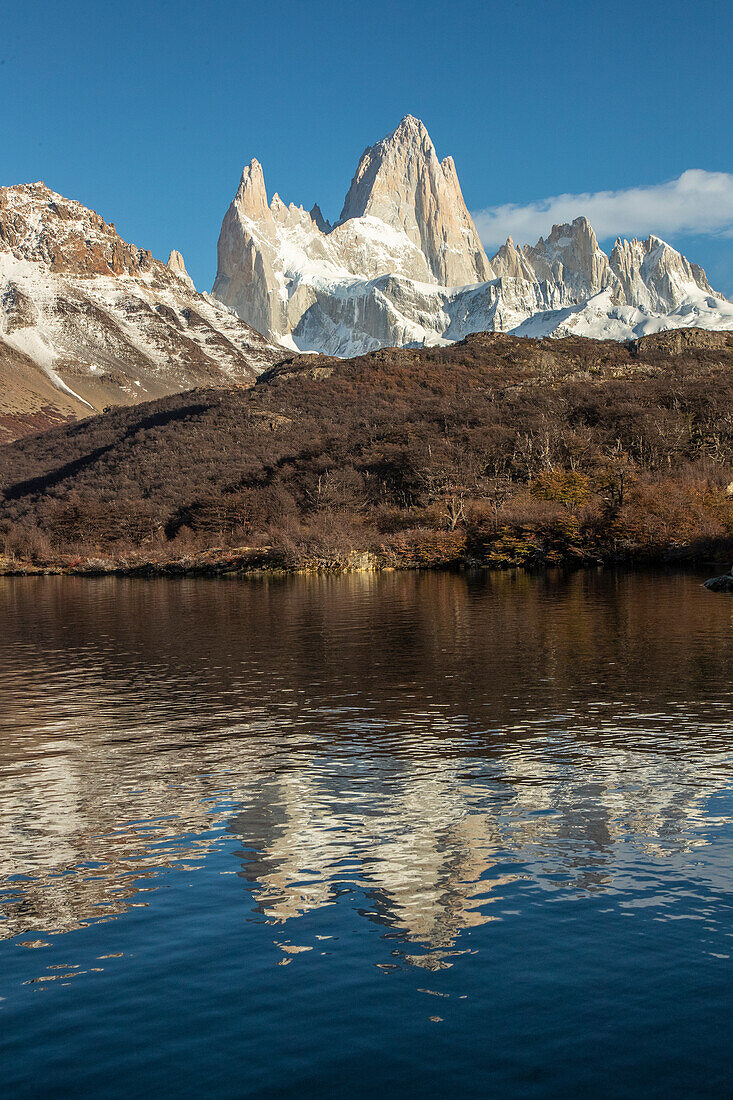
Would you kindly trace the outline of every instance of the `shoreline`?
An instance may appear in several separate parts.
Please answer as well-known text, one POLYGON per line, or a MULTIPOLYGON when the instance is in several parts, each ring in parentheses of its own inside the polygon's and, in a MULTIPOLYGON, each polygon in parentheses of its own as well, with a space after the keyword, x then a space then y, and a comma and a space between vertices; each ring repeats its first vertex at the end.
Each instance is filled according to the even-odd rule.
POLYGON ((542 574, 554 569, 572 572, 594 569, 640 570, 666 568, 729 567, 732 553, 699 553, 665 550, 641 555, 595 556, 568 555, 556 560, 516 561, 489 561, 466 557, 437 562, 396 561, 370 551, 317 556, 291 560, 281 551, 270 548, 217 548, 177 558, 149 557, 119 559, 103 556, 61 558, 46 562, 34 562, 0 556, 0 577, 46 576, 155 578, 196 577, 279 577, 305 575, 405 572, 502 572, 517 570, 531 574, 542 574))

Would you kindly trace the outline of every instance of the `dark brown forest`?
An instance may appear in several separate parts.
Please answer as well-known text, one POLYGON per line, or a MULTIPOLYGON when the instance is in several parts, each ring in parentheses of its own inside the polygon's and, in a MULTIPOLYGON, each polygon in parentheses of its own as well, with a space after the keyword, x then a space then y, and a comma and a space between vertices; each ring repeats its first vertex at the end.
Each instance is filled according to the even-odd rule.
POLYGON ((733 334, 688 329, 653 335, 626 344, 571 338, 555 341, 523 340, 500 334, 479 334, 441 349, 386 349, 349 361, 302 355, 270 370, 252 389, 197 390, 134 407, 121 408, 0 447, 0 548, 10 560, 69 563, 94 557, 108 564, 188 560, 214 548, 241 548, 242 560, 291 567, 344 565, 358 552, 370 552, 381 565, 408 566, 585 564, 594 562, 663 561, 719 556, 733 551, 733 334))

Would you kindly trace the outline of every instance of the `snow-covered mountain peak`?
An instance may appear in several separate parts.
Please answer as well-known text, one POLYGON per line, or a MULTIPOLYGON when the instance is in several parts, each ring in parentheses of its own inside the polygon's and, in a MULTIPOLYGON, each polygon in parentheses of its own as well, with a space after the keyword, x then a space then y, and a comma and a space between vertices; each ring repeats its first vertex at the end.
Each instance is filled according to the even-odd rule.
POLYGON ((392 276, 421 284, 468 285, 494 276, 462 196, 453 160, 449 157, 440 162, 425 125, 412 116, 406 116, 392 133, 364 151, 348 192, 340 220, 332 227, 316 203, 309 213, 293 204, 287 207, 277 194, 269 204, 261 165, 254 159, 244 171, 236 195, 224 219, 218 245, 218 268, 213 293, 259 330, 289 343, 303 318, 334 285, 392 276))
POLYGON ((277 349, 220 303, 196 292, 179 251, 172 251, 167 265, 121 238, 114 225, 80 202, 63 197, 41 183, 0 188, 0 391, 3 397, 0 436, 17 429, 8 426, 7 415, 20 433, 25 423, 36 427, 67 415, 75 415, 119 403, 127 404, 200 385, 250 383, 259 371, 277 359, 277 349))
POLYGON ((524 254, 537 279, 541 281, 553 281, 564 284, 578 297, 590 297, 607 288, 618 293, 618 280, 610 268, 608 257, 600 248, 594 231, 586 217, 580 216, 568 224, 554 225, 546 240, 542 236, 534 247, 525 247, 524 254))
POLYGON ((269 206, 261 166, 253 160, 223 223, 218 245, 219 265, 213 293, 262 332, 292 347, 341 355, 358 354, 386 344, 441 343, 483 329, 546 335, 572 331, 624 338, 665 326, 733 327, 733 306, 711 289, 704 272, 655 235, 644 241, 617 241, 609 257, 600 247, 591 223, 582 214, 567 224, 557 225, 534 245, 517 245, 510 237, 489 262, 464 201, 453 158, 439 159, 424 123, 408 114, 391 133, 363 151, 347 194, 339 221, 330 226, 316 204, 309 213, 274 196, 269 206))
POLYGON ((695 299, 699 294, 716 296, 702 268, 689 262, 684 256, 656 235, 651 235, 645 240, 617 240, 610 255, 610 266, 617 275, 623 288, 623 300, 639 308, 652 312, 674 311, 688 300, 695 299))

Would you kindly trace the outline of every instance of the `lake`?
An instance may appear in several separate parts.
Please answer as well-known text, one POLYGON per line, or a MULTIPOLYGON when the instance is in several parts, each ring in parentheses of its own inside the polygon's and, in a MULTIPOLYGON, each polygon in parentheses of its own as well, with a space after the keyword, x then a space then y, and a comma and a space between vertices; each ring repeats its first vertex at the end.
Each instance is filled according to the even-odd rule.
POLYGON ((280 1096, 719 1097, 733 1094, 733 600, 702 590, 703 573, 393 574, 246 580, 0 579, 0 1060, 3 1096, 12 1097, 209 1097, 280 1096))

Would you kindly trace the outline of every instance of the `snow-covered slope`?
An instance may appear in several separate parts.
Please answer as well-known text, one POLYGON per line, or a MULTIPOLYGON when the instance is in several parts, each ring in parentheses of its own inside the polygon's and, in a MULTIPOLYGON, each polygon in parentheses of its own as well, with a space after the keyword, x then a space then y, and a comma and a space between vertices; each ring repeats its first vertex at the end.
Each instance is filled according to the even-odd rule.
POLYGON ((118 403, 133 403, 203 384, 250 384, 261 370, 275 362, 282 353, 218 301, 196 292, 179 253, 172 253, 168 267, 153 258, 149 252, 128 244, 98 214, 38 183, 0 189, 0 417, 10 435, 14 416, 19 427, 35 424, 35 418, 80 415, 118 403))
POLYGON ((588 221, 580 216, 571 225, 555 226, 547 238, 519 248, 509 239, 489 262, 465 205, 452 158, 439 161, 424 124, 408 115, 394 132, 363 153, 347 195, 340 221, 332 228, 315 206, 310 213, 275 196, 269 204, 261 165, 254 160, 245 169, 236 195, 224 219, 218 245, 218 273, 212 293, 270 338, 292 348, 345 356, 360 354, 385 345, 440 344, 484 329, 547 337, 569 333, 623 339, 670 327, 733 328, 733 305, 711 289, 704 272, 658 238, 617 242, 609 257, 603 252, 588 221))

